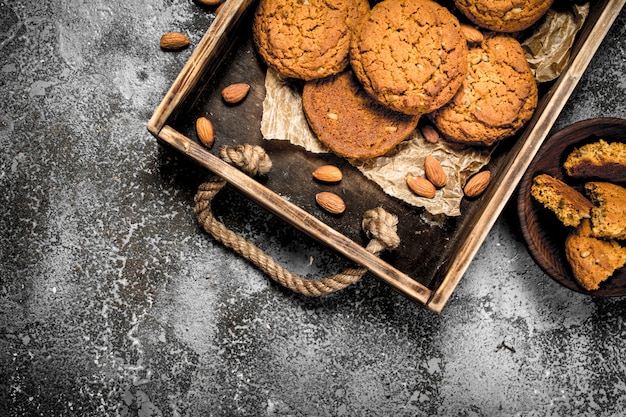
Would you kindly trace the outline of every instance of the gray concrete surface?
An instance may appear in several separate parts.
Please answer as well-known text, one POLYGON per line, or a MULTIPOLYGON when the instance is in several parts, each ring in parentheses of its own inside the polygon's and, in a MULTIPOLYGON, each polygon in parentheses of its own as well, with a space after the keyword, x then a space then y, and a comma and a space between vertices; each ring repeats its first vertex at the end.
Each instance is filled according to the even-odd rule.
MULTIPOLYGON (((515 224, 513 211, 509 207, 497 222, 443 313, 438 316, 421 309, 370 276, 337 296, 308 300, 280 289, 253 267, 220 246, 198 228, 191 206, 199 174, 159 147, 146 128, 147 121, 192 50, 168 55, 158 48, 158 39, 165 31, 180 30, 198 42, 212 16, 189 0, 148 0, 140 2, 113 0, 0 0, 0 341, 0 416, 389 416, 622 416, 626 407, 626 299, 594 299, 568 291, 544 276, 528 255, 515 224)), ((555 129, 581 119, 599 116, 626 117, 626 14, 623 10, 556 124, 555 129)), ((333 255, 297 240, 286 248, 265 230, 247 229, 245 219, 235 218, 242 230, 267 243, 274 253, 299 273, 323 274, 341 264, 333 255)))

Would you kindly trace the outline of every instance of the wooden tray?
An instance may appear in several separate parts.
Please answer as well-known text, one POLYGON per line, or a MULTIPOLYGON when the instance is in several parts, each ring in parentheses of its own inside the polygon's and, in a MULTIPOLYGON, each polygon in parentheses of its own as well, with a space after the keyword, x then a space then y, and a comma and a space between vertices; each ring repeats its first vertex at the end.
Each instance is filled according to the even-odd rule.
POLYGON ((517 139, 507 141, 495 151, 489 167, 492 172, 492 183, 487 192, 478 199, 461 203, 462 216, 455 217, 431 216, 423 209, 414 207, 390 197, 342 159, 329 154, 312 154, 282 141, 268 141, 261 138, 260 127, 264 89, 265 67, 254 51, 250 35, 250 19, 255 0, 228 0, 207 31, 149 121, 148 129, 159 141, 223 178, 239 192, 276 216, 350 260, 367 268, 372 274, 417 303, 435 312, 442 310, 541 145, 591 59, 626 0, 608 0, 591 3, 589 17, 577 37, 568 66, 558 80, 542 87, 540 101, 535 115, 517 139), (377 257, 365 250, 366 240, 359 229, 363 212, 379 205, 399 217, 398 233, 402 243, 397 250, 377 257), (268 178, 261 183, 249 177, 215 156, 220 146, 246 143, 262 146, 272 159, 273 167, 268 178), (349 209, 340 217, 327 215, 316 206, 314 196, 323 187, 311 180, 311 173, 315 167, 327 163, 338 165, 344 171, 344 180, 333 191, 340 192, 349 209), (221 101, 220 90, 232 82, 246 82, 252 86, 251 92, 244 102, 235 107, 228 107, 221 101), (200 145, 195 135, 194 120, 203 114, 213 121, 216 133, 216 146, 210 151, 200 145))

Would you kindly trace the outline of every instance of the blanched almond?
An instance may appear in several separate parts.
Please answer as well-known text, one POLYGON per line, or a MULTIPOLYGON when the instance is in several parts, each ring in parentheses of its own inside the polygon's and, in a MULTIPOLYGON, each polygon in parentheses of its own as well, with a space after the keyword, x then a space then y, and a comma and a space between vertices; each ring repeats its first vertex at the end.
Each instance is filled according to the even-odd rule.
POLYGON ((445 186, 447 182, 447 178, 446 174, 438 160, 429 154, 425 159, 424 164, 424 168, 426 177, 435 187, 440 188, 445 186))
POLYGON ((436 191, 435 187, 427 178, 411 175, 407 175, 406 180, 407 185, 416 195, 427 198, 434 198, 436 191))
POLYGON ((323 182, 332 183, 341 181, 342 177, 342 171, 337 167, 333 165, 324 165, 317 168, 313 171, 312 176, 316 179, 323 182))
POLYGON ((332 214, 340 214, 344 212, 346 208, 345 202, 341 197, 334 193, 325 191, 317 194, 316 197, 316 201, 319 206, 328 212, 332 214))

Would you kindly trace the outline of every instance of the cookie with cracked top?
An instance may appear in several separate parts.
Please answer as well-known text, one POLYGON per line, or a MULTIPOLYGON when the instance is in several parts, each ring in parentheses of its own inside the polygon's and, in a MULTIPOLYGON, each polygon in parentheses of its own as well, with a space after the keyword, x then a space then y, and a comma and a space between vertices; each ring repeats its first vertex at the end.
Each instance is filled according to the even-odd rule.
POLYGON ((490 146, 518 132, 532 116, 538 103, 538 90, 537 85, 521 45, 516 39, 504 34, 492 34, 485 37, 481 44, 471 47, 468 54, 468 72, 460 88, 452 100, 428 116, 447 140, 466 144, 490 146))
POLYGON ((431 0, 384 0, 374 6, 371 10, 356 27, 350 46, 350 63, 355 73, 367 92, 383 104, 394 110, 408 114, 426 114, 440 107, 452 98, 459 87, 467 71, 467 42, 462 34, 459 21, 448 9, 431 0))
POLYGON ((546 13, 553 3, 553 0, 455 0, 456 7, 469 19, 479 26, 493 31, 509 33, 523 30, 528 28, 536 22, 546 13))
POLYGON ((349 64, 349 49, 351 30, 361 17, 370 10, 368 0, 260 0, 253 18, 253 39, 258 52, 267 64, 283 77, 307 80, 322 78, 343 71, 349 64))

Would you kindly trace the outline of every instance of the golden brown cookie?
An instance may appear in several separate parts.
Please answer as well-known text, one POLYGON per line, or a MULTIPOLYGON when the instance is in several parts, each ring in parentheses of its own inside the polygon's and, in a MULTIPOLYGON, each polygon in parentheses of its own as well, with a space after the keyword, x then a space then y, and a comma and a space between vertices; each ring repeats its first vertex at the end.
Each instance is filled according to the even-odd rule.
POLYGON ((505 138, 514 135, 532 116, 538 103, 538 88, 520 43, 511 36, 493 34, 485 37, 481 44, 470 48, 468 55, 468 72, 461 87, 452 100, 429 116, 445 137, 451 141, 474 145, 484 145, 489 146, 505 138))
POLYGON ((553 0, 455 0, 455 4, 460 11, 475 24, 484 28, 499 32, 514 32, 526 29, 539 20, 548 10, 553 2, 553 0))
POLYGON ((340 72, 349 65, 349 46, 352 28, 369 10, 368 0, 260 0, 253 19, 253 39, 259 53, 266 63, 283 77, 307 80, 320 78, 340 72))
POLYGON ((574 277, 582 287, 588 290, 598 290, 599 284, 606 280, 613 275, 615 271, 623 267, 626 263, 626 248, 621 247, 615 240, 603 240, 591 236, 591 228, 589 219, 584 219, 580 227, 573 231, 567 236, 565 244, 565 250, 566 258, 571 267, 574 277))
POLYGON ((367 159, 385 154, 410 134, 416 127, 420 116, 408 115, 393 111, 377 102, 364 91, 352 71, 346 71, 340 74, 319 80, 310 81, 305 84, 302 95, 303 109, 311 128, 321 142, 337 154, 344 157, 358 159, 367 159))
POLYGON ((566 226, 571 226, 578 227, 582 219, 589 218, 593 205, 585 196, 567 184, 560 180, 547 174, 539 174, 533 178, 533 183, 531 187, 531 194, 533 198, 555 214, 560 221, 566 226))
POLYGON ((573 150, 567 157, 563 165, 565 170, 568 175, 574 178, 596 178, 612 182, 626 182, 626 143, 618 142, 607 142, 600 138, 599 140, 582 146, 573 150))
POLYGON ((626 239, 626 188, 607 182, 589 182, 585 184, 585 190, 594 205, 591 211, 592 235, 601 238, 626 239))
POLYGON ((430 0, 384 0, 374 6, 357 27, 351 40, 350 53, 350 61, 355 73, 367 92, 385 105, 396 111, 408 114, 425 114, 437 109, 451 99, 461 84, 467 70, 467 43, 461 32, 459 21, 444 7, 430 0))

